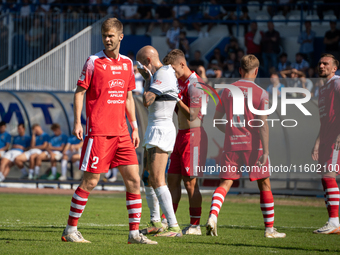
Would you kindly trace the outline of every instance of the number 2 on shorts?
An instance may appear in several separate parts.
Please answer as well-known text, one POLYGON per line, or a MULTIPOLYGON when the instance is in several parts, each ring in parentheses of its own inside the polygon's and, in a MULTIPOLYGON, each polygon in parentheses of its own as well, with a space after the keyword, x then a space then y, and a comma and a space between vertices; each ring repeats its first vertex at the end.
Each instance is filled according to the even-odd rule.
POLYGON ((97 169, 96 163, 97 165, 99 161, 99 157, 95 156, 93 158, 93 162, 91 166, 91 168, 96 169, 97 169))

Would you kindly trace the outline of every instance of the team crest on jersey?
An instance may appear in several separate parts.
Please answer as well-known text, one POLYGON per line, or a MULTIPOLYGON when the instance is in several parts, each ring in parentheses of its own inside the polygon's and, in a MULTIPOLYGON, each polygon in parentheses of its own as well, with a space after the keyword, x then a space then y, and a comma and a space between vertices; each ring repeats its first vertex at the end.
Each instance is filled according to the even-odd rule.
POLYGON ((162 82, 159 80, 155 80, 153 83, 157 84, 155 85, 160 85, 162 82))
POLYGON ((124 70, 128 70, 127 64, 125 63, 123 63, 123 68, 124 70))
POLYGON ((125 83, 125 81, 121 79, 115 79, 113 80, 112 80, 108 82, 109 84, 109 86, 110 88, 117 87, 123 88, 125 83))
POLYGON ((104 64, 103 67, 104 70, 106 70, 106 66, 108 65, 104 64))

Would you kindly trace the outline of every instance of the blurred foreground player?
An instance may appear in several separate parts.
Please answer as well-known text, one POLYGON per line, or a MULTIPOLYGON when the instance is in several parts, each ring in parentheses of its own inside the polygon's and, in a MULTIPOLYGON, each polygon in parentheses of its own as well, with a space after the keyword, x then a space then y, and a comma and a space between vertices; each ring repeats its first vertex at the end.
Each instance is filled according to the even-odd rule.
POLYGON ((189 202, 190 224, 182 230, 182 234, 201 235, 200 223, 202 198, 197 181, 197 177, 203 177, 203 172, 197 172, 197 166, 205 166, 207 154, 207 135, 202 125, 202 120, 203 116, 201 112, 203 90, 199 89, 203 80, 194 72, 189 69, 186 63, 185 55, 181 50, 175 49, 168 53, 163 60, 163 63, 167 65, 170 64, 175 71, 176 78, 178 79, 180 94, 182 100, 177 103, 178 126, 179 130, 176 138, 175 147, 170 157, 170 164, 168 172, 168 184, 172 196, 174 211, 176 212, 181 196, 181 180, 183 179, 184 184, 188 194, 189 202))
POLYGON ((169 154, 173 151, 176 135, 176 130, 173 121, 173 115, 174 109, 178 100, 178 85, 174 69, 169 65, 163 66, 159 59, 158 51, 151 46, 145 46, 137 52, 137 61, 139 61, 139 71, 146 81, 143 99, 144 106, 148 108, 148 124, 144 138, 143 145, 144 149, 144 160, 147 163, 143 170, 149 172, 148 183, 145 187, 148 205, 150 209, 151 223, 156 227, 162 228, 160 217, 159 204, 168 221, 169 226, 168 230, 161 233, 156 234, 156 236, 164 236, 169 237, 182 236, 181 230, 177 222, 173 207, 171 195, 165 181, 165 172, 169 154))
MULTIPOLYGON (((252 167, 249 176, 251 181, 257 181, 260 192, 260 204, 265 226, 265 237, 272 238, 284 238, 286 234, 277 232, 273 227, 274 223, 274 202, 269 178, 270 174, 269 167, 269 131, 266 115, 254 115, 249 109, 247 102, 247 97, 244 98, 244 115, 233 115, 233 96, 230 90, 225 88, 222 93, 221 100, 223 101, 217 105, 214 119, 222 119, 225 113, 228 121, 226 125, 217 125, 219 130, 225 133, 224 148, 221 159, 221 167, 227 167, 227 171, 221 171, 220 176, 221 180, 219 186, 215 191, 213 195, 209 218, 206 226, 207 230, 207 235, 217 236, 217 218, 225 197, 227 193, 230 189, 234 181, 241 177, 240 167, 244 165, 252 167), (252 127, 247 125, 248 121, 254 119, 261 119, 263 125, 260 127, 252 127)), ((258 110, 264 110, 268 108, 268 95, 266 91, 254 83, 254 81, 258 73, 259 63, 258 59, 253 55, 246 55, 241 60, 241 65, 239 69, 242 79, 232 84, 240 89, 244 94, 248 94, 248 88, 252 88, 252 95, 253 107, 258 110)), ((260 121, 252 121, 252 126, 260 126, 260 121)))
POLYGON ((325 84, 320 89, 318 102, 321 126, 312 153, 312 158, 322 166, 322 183, 325 194, 325 203, 328 211, 329 219, 323 227, 312 232, 318 234, 340 234, 339 217, 339 188, 336 181, 336 175, 339 174, 340 160, 339 156, 340 144, 340 76, 334 75, 339 66, 339 63, 332 54, 323 54, 319 61, 318 68, 319 76, 326 79, 325 84))
POLYGON ((74 127, 73 134, 82 140, 83 130, 81 123, 81 114, 85 92, 86 92, 86 135, 82 149, 80 164, 80 170, 84 171, 83 178, 72 199, 68 223, 62 235, 62 241, 88 243, 77 229, 77 223, 84 209, 90 193, 98 183, 101 173, 106 173, 111 167, 118 167, 126 187, 126 204, 129 216, 129 232, 128 243, 141 244, 158 244, 139 233, 139 225, 141 216, 142 204, 140 192, 140 182, 138 162, 135 149, 139 144, 138 128, 135 116, 135 106, 132 91, 135 87, 135 83, 132 60, 119 54, 120 44, 123 38, 123 25, 117 18, 109 18, 103 22, 101 29, 103 42, 105 50, 89 57, 86 62, 78 82, 74 98, 74 127), (133 128, 131 141, 125 117, 125 112, 133 128))

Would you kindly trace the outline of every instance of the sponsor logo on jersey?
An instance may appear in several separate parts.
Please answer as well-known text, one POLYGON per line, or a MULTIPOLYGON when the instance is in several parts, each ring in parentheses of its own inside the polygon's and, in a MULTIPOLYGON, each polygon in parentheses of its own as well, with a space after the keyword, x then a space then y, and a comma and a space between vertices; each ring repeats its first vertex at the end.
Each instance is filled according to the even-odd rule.
POLYGON ((124 104, 125 100, 119 100, 121 99, 115 100, 109 100, 111 99, 107 100, 107 103, 110 104, 124 104))
POLYGON ((121 74, 121 72, 117 71, 112 71, 112 72, 113 75, 117 74, 121 74))
POLYGON ((123 88, 125 83, 125 81, 121 79, 115 79, 113 80, 112 80, 108 82, 109 84, 109 86, 110 88, 117 87, 123 88))
POLYGON ((158 85, 162 84, 162 81, 158 80, 156 80, 152 83, 156 83, 154 84, 158 85))
POLYGON ((120 66, 115 65, 117 66, 111 66, 111 70, 122 70, 122 66, 118 65, 120 66))
POLYGON ((123 68, 124 70, 128 70, 127 64, 125 63, 123 63, 123 68))
POLYGON ((106 70, 106 66, 108 65, 104 64, 103 67, 104 70, 106 70))
POLYGON ((185 167, 186 172, 189 172, 190 168, 189 167, 185 167))

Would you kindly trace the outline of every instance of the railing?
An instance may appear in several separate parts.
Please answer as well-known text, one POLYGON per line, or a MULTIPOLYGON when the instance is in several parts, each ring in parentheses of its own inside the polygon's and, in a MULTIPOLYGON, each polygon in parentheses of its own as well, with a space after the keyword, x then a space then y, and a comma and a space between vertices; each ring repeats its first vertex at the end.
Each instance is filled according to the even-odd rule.
POLYGON ((47 14, 43 15, 39 14, 31 14, 24 17, 17 13, 9 13, 4 15, 0 16, 0 54, 1 58, 0 63, 0 70, 7 68, 15 70, 25 66, 47 52, 85 28, 103 17, 101 14, 47 14))
POLYGON ((102 20, 99 21, 88 27, 74 36, 26 66, 4 80, 0 84, 0 90, 33 90, 56 91, 72 91, 75 87, 80 74, 80 71, 88 56, 93 52, 99 51, 102 47, 101 42, 101 24, 102 20))

